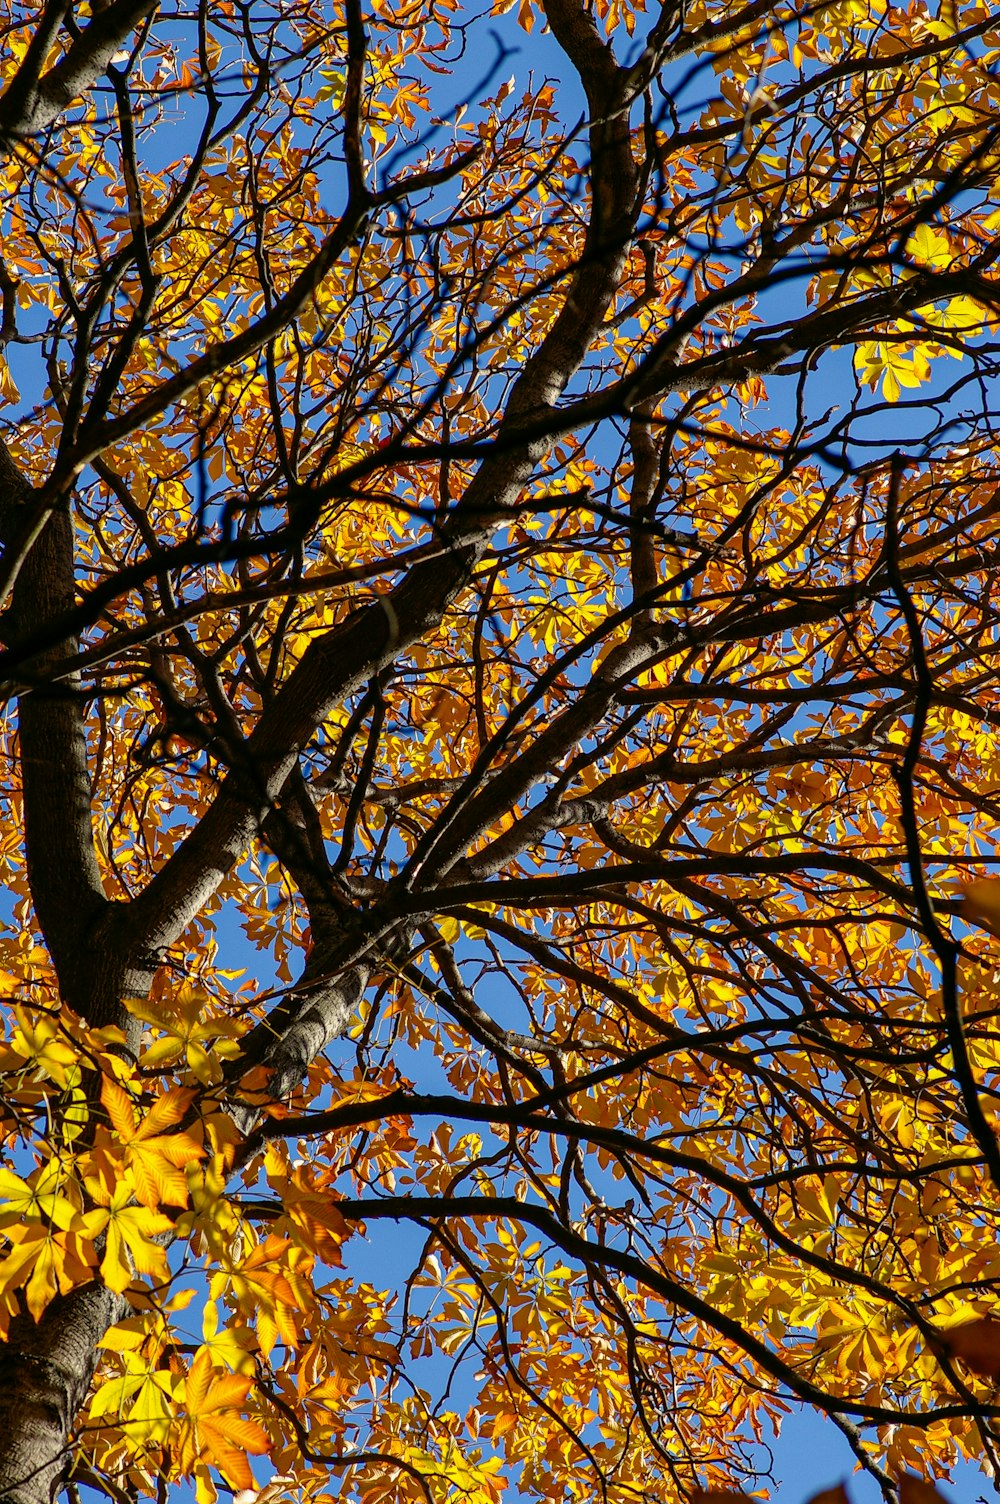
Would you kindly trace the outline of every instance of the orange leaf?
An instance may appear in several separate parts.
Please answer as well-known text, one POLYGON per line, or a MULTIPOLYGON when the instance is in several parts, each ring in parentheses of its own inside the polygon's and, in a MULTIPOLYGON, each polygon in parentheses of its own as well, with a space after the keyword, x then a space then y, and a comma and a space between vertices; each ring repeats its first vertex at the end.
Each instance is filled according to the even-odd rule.
POLYGON ((962 917, 971 923, 976 924, 1000 938, 1000 878, 982 878, 971 883, 962 890, 960 912, 962 917))
POLYGON ((239 1412, 253 1383, 250 1378, 214 1368, 207 1349, 201 1348, 188 1374, 185 1390, 186 1419, 183 1426, 179 1449, 181 1467, 190 1472, 197 1461, 207 1461, 236 1489, 246 1489, 254 1486, 246 1453, 263 1454, 271 1448, 265 1429, 239 1412))
MULTIPOLYGON (((1000 1320, 985 1317, 978 1320, 938 1332, 937 1337, 938 1344, 952 1357, 961 1360, 975 1373, 983 1377, 1000 1379, 1000 1320)), ((920 1500, 914 1500, 912 1504, 925 1504, 920 1500)))

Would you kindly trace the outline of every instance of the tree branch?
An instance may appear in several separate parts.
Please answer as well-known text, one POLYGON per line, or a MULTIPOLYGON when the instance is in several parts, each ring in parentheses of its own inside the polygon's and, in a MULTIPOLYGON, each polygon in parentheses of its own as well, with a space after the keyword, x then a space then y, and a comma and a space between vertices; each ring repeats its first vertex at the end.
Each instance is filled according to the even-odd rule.
POLYGON ((9 146, 15 141, 39 134, 53 124, 63 112, 92 88, 133 30, 156 9, 157 0, 118 0, 97 12, 61 59, 44 74, 40 71, 69 5, 62 3, 47 5, 42 22, 38 25, 27 54, 0 101, 0 142, 9 146))

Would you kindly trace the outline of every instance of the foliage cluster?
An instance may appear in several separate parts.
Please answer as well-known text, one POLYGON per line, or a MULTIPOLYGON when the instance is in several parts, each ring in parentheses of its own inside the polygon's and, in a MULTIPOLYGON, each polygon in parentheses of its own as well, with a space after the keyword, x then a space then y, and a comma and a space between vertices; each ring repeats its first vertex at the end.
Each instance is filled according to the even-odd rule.
POLYGON ((0 1499, 47 1504, 59 1489, 244 1503, 722 1500, 762 1486, 760 1442, 796 1403, 827 1415, 889 1498, 924 1504, 959 1457, 1000 1466, 999 970, 1000 466, 995 400, 1000 198, 1000 28, 990 5, 867 0, 523 0, 480 16, 450 0, 0 0, 0 393, 10 406, 1 452, 0 990, 0 1499))

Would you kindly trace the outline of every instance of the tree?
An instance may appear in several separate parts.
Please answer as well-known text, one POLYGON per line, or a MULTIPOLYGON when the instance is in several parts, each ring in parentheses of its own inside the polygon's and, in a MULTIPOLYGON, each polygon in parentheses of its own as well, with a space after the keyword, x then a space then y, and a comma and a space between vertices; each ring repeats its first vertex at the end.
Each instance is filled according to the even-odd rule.
POLYGON ((699 0, 645 11, 622 0, 524 0, 515 18, 420 0, 203 0, 199 7, 48 1, 4 9, 2 386, 13 411, 0 450, 4 715, 2 979, 0 1498, 22 1504, 94 1488, 120 1504, 194 1479, 197 1495, 316 1500, 677 1499, 759 1483, 758 1439, 795 1403, 819 1408, 890 1495, 903 1472, 942 1477, 959 1454, 998 1464, 997 1033, 998 500, 995 346, 1000 210, 1000 43, 989 7, 699 0))

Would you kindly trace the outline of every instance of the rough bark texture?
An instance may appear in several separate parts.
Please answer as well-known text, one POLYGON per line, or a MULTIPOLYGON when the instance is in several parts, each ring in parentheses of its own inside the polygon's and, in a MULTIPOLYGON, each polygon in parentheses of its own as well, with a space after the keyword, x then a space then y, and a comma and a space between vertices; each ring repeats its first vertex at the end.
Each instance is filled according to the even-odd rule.
POLYGON ((75 1418, 87 1395, 97 1358, 97 1345, 108 1329, 126 1313, 124 1300, 94 1283, 53 1302, 37 1324, 27 1315, 13 1321, 7 1342, 0 1349, 0 1498, 7 1504, 45 1504, 56 1495, 70 1459, 70 1439, 75 1418))
POLYGON ((99 10, 55 65, 45 70, 46 57, 69 7, 65 4, 48 4, 23 62, 0 100, 0 143, 7 147, 15 140, 36 135, 48 128, 72 103, 91 89, 134 29, 156 8, 155 0, 120 0, 99 10))

